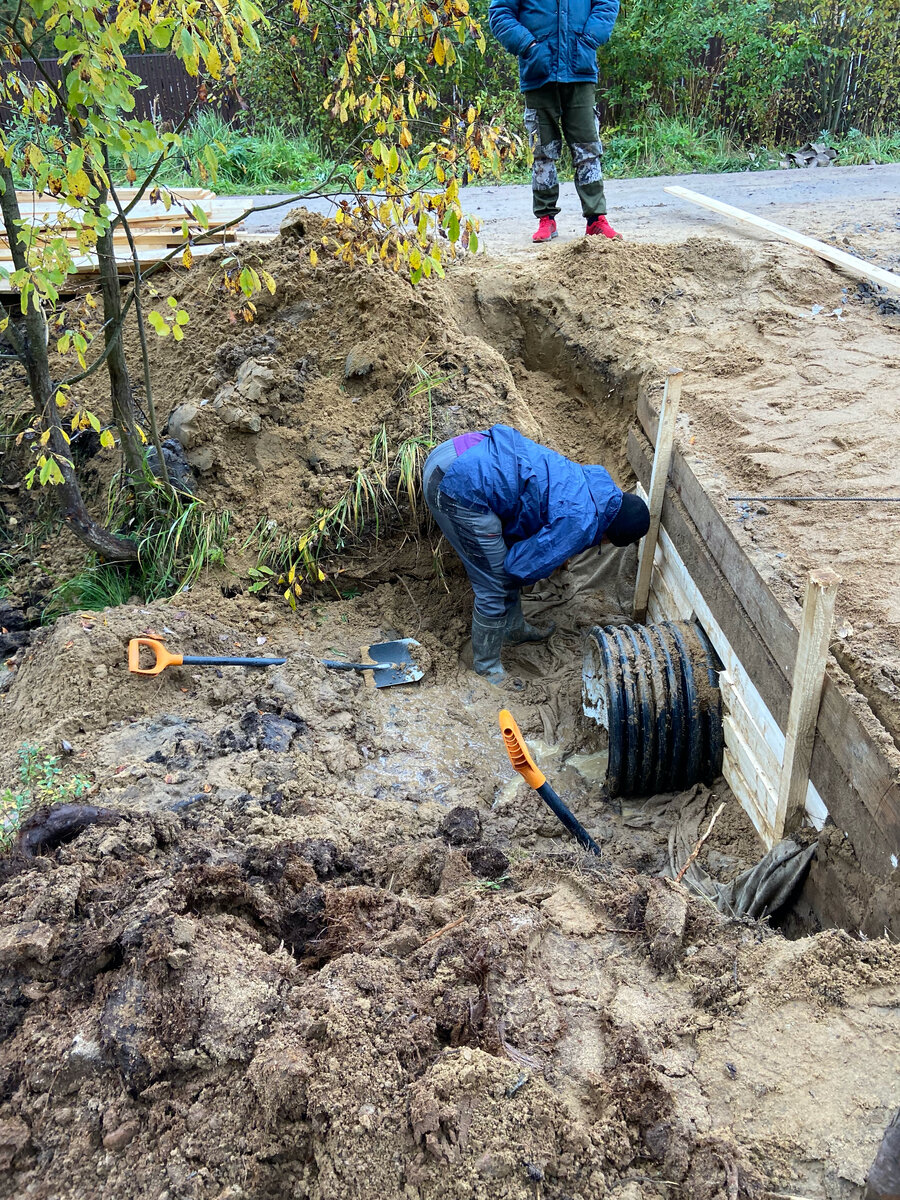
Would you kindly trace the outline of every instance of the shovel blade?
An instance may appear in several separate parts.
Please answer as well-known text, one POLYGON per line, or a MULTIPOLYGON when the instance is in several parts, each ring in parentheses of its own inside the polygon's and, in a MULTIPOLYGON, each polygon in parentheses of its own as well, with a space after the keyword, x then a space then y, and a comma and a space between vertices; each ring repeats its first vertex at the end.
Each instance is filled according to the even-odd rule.
POLYGON ((414 682, 422 678, 424 673, 412 657, 411 648, 421 644, 414 639, 409 638, 387 642, 374 644, 368 647, 368 655, 371 661, 392 664, 372 672, 375 686, 379 688, 414 682))

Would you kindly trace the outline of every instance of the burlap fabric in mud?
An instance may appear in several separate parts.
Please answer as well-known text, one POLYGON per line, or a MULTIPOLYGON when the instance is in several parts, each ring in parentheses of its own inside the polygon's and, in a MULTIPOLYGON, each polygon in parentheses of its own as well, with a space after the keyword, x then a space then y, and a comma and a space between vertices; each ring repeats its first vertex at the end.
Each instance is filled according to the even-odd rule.
MULTIPOLYGON (((801 885, 816 850, 816 843, 804 847, 789 838, 772 847, 756 864, 725 883, 715 880, 697 860, 690 865, 682 880, 693 891, 711 901, 724 916, 760 919, 773 915, 786 904, 801 885)), ((624 824, 633 828, 648 828, 659 834, 668 834, 668 869, 662 873, 674 878, 689 858, 717 806, 714 795, 699 785, 676 796, 665 795, 632 801, 623 801, 622 812, 624 824)))

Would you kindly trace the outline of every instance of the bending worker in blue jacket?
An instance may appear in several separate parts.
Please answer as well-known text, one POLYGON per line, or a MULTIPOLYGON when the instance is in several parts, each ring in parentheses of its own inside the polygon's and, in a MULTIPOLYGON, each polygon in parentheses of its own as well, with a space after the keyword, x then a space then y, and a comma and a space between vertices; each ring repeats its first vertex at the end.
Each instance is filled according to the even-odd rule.
POLYGON ((493 683, 502 683, 506 675, 500 661, 501 646, 549 638, 555 627, 537 628, 524 621, 519 588, 548 577, 570 557, 605 540, 621 547, 641 540, 649 526, 649 512, 643 499, 622 492, 602 466, 580 465, 522 435, 513 428, 499 424, 484 432, 468 433, 442 443, 429 454, 423 473, 423 494, 434 519, 463 562, 476 596, 471 628, 475 671, 493 683))
POLYGON ((556 237, 559 189, 557 166, 564 137, 572 154, 575 184, 586 222, 586 234, 615 238, 620 237, 608 222, 601 166, 602 149, 595 107, 598 48, 608 42, 619 10, 619 0, 490 0, 489 19, 492 31, 504 48, 519 59, 520 87, 525 99, 525 124, 533 157, 533 210, 540 224, 532 239, 540 243, 556 237))

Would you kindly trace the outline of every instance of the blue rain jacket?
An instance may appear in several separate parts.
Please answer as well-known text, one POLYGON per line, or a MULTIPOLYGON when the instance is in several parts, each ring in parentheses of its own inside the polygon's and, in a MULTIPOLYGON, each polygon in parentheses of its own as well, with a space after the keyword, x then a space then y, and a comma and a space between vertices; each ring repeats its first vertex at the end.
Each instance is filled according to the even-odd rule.
POLYGON ((521 585, 547 578, 570 557, 598 543, 620 509, 623 493, 603 467, 578 464, 531 440, 509 426, 493 425, 484 440, 466 451, 448 468, 441 483, 441 491, 461 505, 497 515, 502 523, 504 540, 509 548, 504 564, 507 574, 521 585))
POLYGON ((619 10, 619 0, 490 0, 489 19, 492 32, 506 50, 519 58, 520 87, 523 92, 538 88, 549 82, 597 82, 597 49, 608 42, 619 10), (524 53, 533 41, 537 44, 524 53))

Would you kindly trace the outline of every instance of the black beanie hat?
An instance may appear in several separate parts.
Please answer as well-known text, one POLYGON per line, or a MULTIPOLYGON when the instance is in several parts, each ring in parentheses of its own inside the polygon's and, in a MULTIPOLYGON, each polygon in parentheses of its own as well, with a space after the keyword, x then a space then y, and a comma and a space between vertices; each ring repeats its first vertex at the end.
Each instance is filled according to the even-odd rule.
POLYGON ((619 511, 605 531, 604 536, 615 545, 621 547, 637 542, 647 533, 650 522, 649 510, 645 502, 634 494, 624 493, 619 511))

